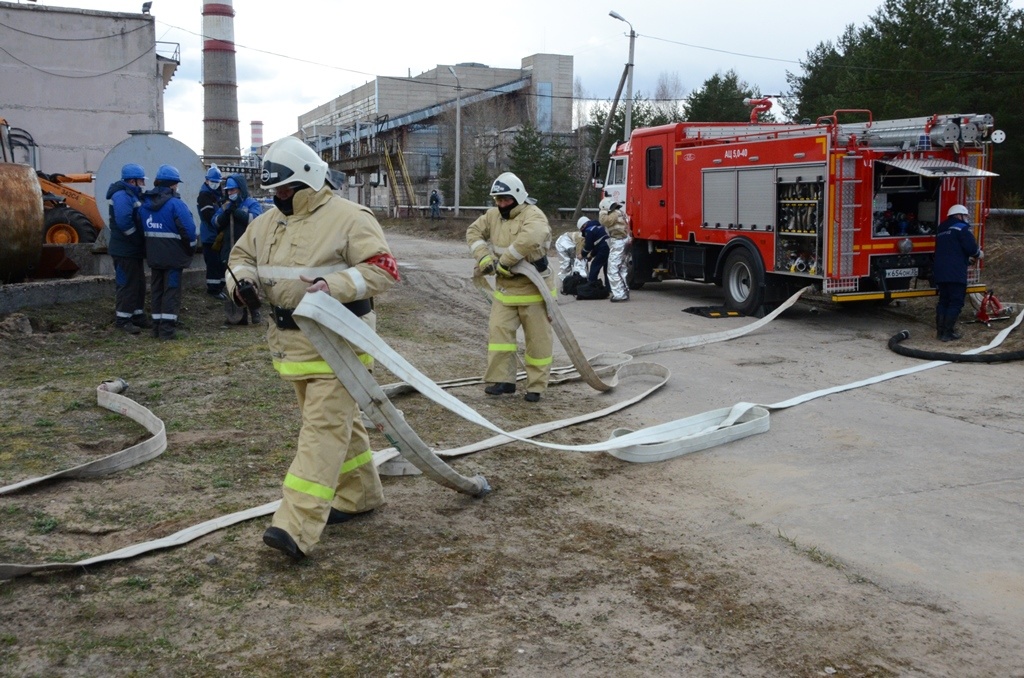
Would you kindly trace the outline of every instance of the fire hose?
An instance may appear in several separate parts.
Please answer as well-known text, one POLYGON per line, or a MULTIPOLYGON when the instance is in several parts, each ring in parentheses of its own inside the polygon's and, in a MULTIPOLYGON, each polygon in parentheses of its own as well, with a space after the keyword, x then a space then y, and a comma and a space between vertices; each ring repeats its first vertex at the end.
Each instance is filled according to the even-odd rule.
MULTIPOLYGON (((307 294, 293 316, 374 424, 394 446, 373 454, 377 466, 400 455, 437 483, 473 496, 482 496, 492 489, 483 477, 466 478, 439 459, 475 452, 516 440, 552 449, 579 452, 605 452, 630 462, 651 462, 667 460, 769 430, 769 411, 784 409, 814 399, 941 366, 949 361, 935 361, 839 386, 822 389, 766 406, 744 402, 637 431, 617 429, 608 441, 574 446, 532 440, 542 433, 607 415, 637 402, 664 385, 671 373, 658 364, 633 361, 634 357, 732 339, 761 328, 795 303, 805 290, 798 292, 772 313, 744 327, 703 336, 665 340, 644 345, 619 354, 605 354, 576 363, 583 356, 545 284, 531 267, 521 264, 517 271, 530 276, 543 294, 553 324, 574 365, 558 375, 562 380, 575 378, 612 388, 619 378, 643 375, 658 377, 658 383, 638 395, 597 412, 508 432, 499 428, 418 371, 339 302, 325 294, 307 294), (410 387, 463 418, 497 434, 486 440, 445 451, 434 451, 422 441, 389 400, 386 391, 394 393, 410 387), (361 366, 354 348, 370 354, 404 382, 395 388, 380 387, 361 366)), ((74 563, 0 564, 0 580, 34 572, 72 569, 179 545, 233 524, 272 513, 281 502, 277 501, 210 520, 157 540, 139 544, 74 563)), ((164 437, 158 451, 149 450, 130 464, 128 457, 107 463, 107 473, 153 458, 167 446, 164 437)), ((966 352, 974 355, 998 346, 1024 318, 1023 311, 1012 325, 1006 328, 989 344, 966 352)), ((153 422, 118 400, 126 415, 146 419, 156 441, 163 436, 163 422, 153 422)), ((0 489, 1 494, 68 473, 72 470, 0 489)), ((105 388, 97 389, 99 403, 105 407, 105 388)), ((118 396, 140 410, 149 411, 124 397, 118 396)), ((480 383, 476 380, 457 380, 459 384, 480 383)), ((132 447, 98 462, 127 453, 132 447)))
MULTIPOLYGON (((991 354, 976 354, 968 352, 962 354, 927 350, 914 348, 900 344, 910 337, 910 331, 903 330, 888 339, 888 348, 892 351, 904 356, 926 360, 959 363, 993 363, 1014 361, 1024 359, 1024 350, 1013 351, 991 354)), ((1022 316, 1018 315, 1017 321, 1010 329, 1018 325, 1022 316)))

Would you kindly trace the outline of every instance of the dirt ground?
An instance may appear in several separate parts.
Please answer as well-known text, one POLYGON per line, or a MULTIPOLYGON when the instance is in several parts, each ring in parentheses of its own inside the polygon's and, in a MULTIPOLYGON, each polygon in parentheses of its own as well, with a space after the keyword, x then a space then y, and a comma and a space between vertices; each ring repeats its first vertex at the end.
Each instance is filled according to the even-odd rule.
MULTIPOLYGON (((966 624, 938 606, 910 601, 844 567, 835 557, 739 518, 727 497, 695 476, 670 476, 666 467, 628 465, 606 455, 570 455, 512 444, 451 462, 464 475, 484 474, 496 491, 481 499, 466 498, 420 477, 384 478, 388 504, 368 518, 328 528, 312 557, 295 565, 260 542, 267 518, 238 524, 176 549, 66 573, 23 577, 0 584, 0 674, 14 676, 185 675, 505 676, 949 676, 1024 675, 1024 659, 983 626, 966 624)), ((132 383, 128 394, 167 422, 169 449, 157 460, 106 478, 54 483, 0 498, 0 562, 70 562, 169 534, 201 521, 277 499, 299 430, 294 395, 271 371, 261 329, 223 327, 220 304, 192 290, 185 300, 186 336, 174 343, 121 335, 112 327, 108 301, 27 311, 0 319, 0 486, 110 454, 147 437, 138 425, 95 406, 94 387, 112 375, 132 383)), ((379 333, 398 351, 435 381, 483 373, 487 301, 462 277, 417 266, 411 253, 400 285, 377 301, 379 333)), ((517 398, 486 398, 475 385, 452 392, 506 430, 595 409, 601 399, 582 384, 569 384, 533 409, 517 398)), ((992 228, 986 246, 986 278, 1003 301, 1024 302, 1023 238, 1008 230, 992 228)), ((395 402, 427 443, 442 450, 483 438, 480 430, 410 394, 395 402)), ((965 323, 965 339, 954 348, 933 340, 931 300, 919 300, 876 311, 906 318, 919 348, 964 350, 991 330, 965 323)), ((466 225, 387 224, 388 233, 444 242, 466 225)), ((607 437, 610 424, 597 422, 549 434, 547 441, 575 444, 607 437)), ((1018 332, 1003 347, 1024 348, 1018 332)), ((385 370, 376 371, 378 382, 393 382, 385 370)))

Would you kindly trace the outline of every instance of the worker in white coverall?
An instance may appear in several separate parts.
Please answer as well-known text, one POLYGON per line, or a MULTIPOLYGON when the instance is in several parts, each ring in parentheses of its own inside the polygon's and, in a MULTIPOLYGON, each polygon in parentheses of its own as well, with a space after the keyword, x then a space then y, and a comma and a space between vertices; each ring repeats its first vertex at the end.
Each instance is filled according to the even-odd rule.
POLYGON ((511 268, 523 260, 535 266, 554 297, 555 276, 549 267, 546 254, 550 245, 551 233, 547 218, 529 197, 522 182, 514 173, 506 172, 497 177, 489 191, 496 205, 471 224, 467 231, 467 243, 477 262, 476 275, 496 275, 489 325, 488 363, 484 380, 490 384, 484 389, 489 396, 515 393, 516 372, 517 330, 521 325, 525 336, 525 359, 527 379, 525 401, 537 402, 547 387, 552 359, 552 329, 541 293, 527 276, 511 272, 511 268))
MULTIPOLYGON (((335 196, 326 180, 328 165, 307 145, 293 136, 274 143, 263 158, 261 187, 274 190, 274 207, 253 220, 231 251, 228 262, 227 294, 239 304, 245 300, 238 287, 254 282, 272 308, 267 337, 275 370, 294 385, 302 418, 296 454, 284 480, 282 501, 262 539, 266 544, 297 560, 305 557, 318 541, 323 528, 371 511, 384 502, 382 488, 358 406, 293 319, 292 312, 306 294, 329 294, 373 327, 375 322, 371 299, 389 288, 399 280, 398 266, 370 209, 335 196)), ((361 353, 361 360, 370 369, 373 360, 361 353)))
POLYGON ((600 203, 599 221, 605 228, 609 237, 609 255, 606 270, 606 276, 609 288, 611 302, 626 302, 629 298, 627 254, 631 239, 628 221, 621 204, 616 202, 611 197, 606 197, 600 203))
POLYGON ((563 233, 555 240, 555 249, 559 256, 559 269, 558 276, 560 281, 564 281, 568 276, 575 272, 586 278, 588 273, 586 262, 582 259, 581 254, 583 243, 583 238, 580 232, 576 230, 563 233))

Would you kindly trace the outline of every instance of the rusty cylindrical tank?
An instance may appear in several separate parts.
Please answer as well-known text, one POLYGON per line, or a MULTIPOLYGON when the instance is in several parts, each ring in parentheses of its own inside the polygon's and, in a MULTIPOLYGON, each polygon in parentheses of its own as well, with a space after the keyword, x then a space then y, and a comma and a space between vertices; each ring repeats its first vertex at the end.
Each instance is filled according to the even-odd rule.
POLYGON ((0 163, 0 283, 20 283, 39 263, 42 251, 41 233, 44 221, 41 189, 34 169, 26 165, 11 163, 0 163))

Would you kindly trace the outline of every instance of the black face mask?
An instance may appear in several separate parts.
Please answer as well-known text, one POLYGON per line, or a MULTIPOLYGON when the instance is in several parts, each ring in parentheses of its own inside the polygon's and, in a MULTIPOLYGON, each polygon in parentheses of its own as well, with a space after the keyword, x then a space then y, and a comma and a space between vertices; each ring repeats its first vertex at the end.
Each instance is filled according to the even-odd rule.
POLYGON ((276 195, 273 197, 273 201, 276 207, 283 213, 289 216, 293 214, 293 205, 294 193, 287 199, 279 199, 276 195))
POLYGON ((514 201, 505 207, 498 206, 499 211, 503 219, 508 219, 512 210, 518 205, 518 201, 512 200, 514 201))

